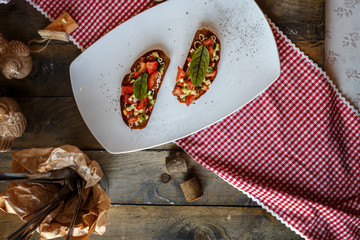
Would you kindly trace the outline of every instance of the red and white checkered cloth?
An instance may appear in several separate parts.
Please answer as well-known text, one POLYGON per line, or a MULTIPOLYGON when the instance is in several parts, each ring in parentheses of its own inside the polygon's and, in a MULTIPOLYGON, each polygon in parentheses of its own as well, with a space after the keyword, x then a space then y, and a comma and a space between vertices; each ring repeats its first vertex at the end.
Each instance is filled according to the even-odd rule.
MULTIPOLYGON (((241 109, 225 119, 195 134, 176 142, 197 161, 252 198, 290 228, 305 238, 310 239, 360 239, 360 116, 341 96, 323 71, 310 60, 285 37, 274 24, 270 23, 278 45, 282 71, 280 78, 265 92, 241 109)), ((26 0, 51 19, 55 19, 65 11, 69 12, 79 25, 78 29, 71 34, 73 41, 81 48, 87 48, 107 32, 134 15, 154 5, 152 0, 92 1, 48 0, 26 0)))
POLYGON ((79 26, 75 31, 71 33, 70 38, 79 48, 83 50, 89 47, 101 37, 123 22, 143 11, 155 5, 154 0, 99 0, 83 1, 61 0, 25 0, 52 21, 54 20, 65 12, 68 12, 73 19, 77 22, 79 26))

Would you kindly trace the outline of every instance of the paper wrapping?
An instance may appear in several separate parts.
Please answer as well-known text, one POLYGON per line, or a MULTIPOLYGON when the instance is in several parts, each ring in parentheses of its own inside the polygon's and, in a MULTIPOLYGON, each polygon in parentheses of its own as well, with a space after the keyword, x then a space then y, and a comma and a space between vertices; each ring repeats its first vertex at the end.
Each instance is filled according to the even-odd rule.
MULTIPOLYGON (((74 169, 84 180, 84 188, 82 192, 82 203, 75 224, 73 231, 73 239, 87 239, 93 233, 102 234, 106 231, 107 211, 110 206, 110 199, 103 188, 98 183, 104 174, 96 161, 88 159, 88 156, 76 147, 69 145, 65 145, 57 148, 36 148, 13 152, 12 172, 44 173, 53 170, 63 169, 68 167, 74 169)), ((60 184, 40 183, 11 183, 9 187, 0 196, 0 208, 4 211, 10 213, 17 214, 22 220, 27 221, 43 207, 52 201, 61 188, 60 184)), ((40 239, 48 239, 55 238, 67 235, 78 200, 78 195, 74 194, 61 203, 59 207, 49 214, 40 225, 40 239)))

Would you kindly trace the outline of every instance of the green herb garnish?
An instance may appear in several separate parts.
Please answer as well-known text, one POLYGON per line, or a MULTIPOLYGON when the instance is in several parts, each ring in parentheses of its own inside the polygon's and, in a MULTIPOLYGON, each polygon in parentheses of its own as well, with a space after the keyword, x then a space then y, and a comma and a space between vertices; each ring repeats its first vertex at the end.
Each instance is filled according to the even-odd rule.
POLYGON ((203 43, 194 53, 192 59, 190 63, 190 69, 189 67, 191 81, 193 85, 197 86, 201 84, 205 78, 209 66, 210 58, 209 53, 205 45, 203 43))
POLYGON ((141 100, 144 98, 148 90, 147 83, 148 75, 147 73, 143 73, 138 77, 133 86, 133 91, 136 99, 141 100))

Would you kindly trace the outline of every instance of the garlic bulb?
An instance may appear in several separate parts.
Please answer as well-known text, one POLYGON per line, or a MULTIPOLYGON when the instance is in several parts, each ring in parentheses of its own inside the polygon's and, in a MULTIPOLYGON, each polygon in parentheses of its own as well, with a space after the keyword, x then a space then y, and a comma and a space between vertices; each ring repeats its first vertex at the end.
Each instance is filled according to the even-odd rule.
POLYGON ((14 139, 21 137, 25 130, 26 126, 26 119, 24 115, 21 111, 19 106, 16 101, 10 98, 6 97, 0 97, 0 152, 5 152, 10 150, 14 139))
POLYGON ((19 41, 7 41, 4 36, 0 33, 0 69, 2 73, 6 78, 11 79, 15 78, 18 79, 22 79, 29 75, 32 69, 33 63, 30 54, 30 49, 23 43, 19 41))

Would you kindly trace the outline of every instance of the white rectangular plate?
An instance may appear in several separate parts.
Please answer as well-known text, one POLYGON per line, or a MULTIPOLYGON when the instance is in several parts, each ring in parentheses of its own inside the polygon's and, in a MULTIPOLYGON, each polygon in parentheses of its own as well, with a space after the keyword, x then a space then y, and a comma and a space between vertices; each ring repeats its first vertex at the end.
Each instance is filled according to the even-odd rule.
POLYGON ((239 109, 266 89, 280 74, 280 66, 277 48, 273 35, 265 17, 253 0, 171 0, 150 9, 134 17, 116 28, 100 39, 73 61, 70 67, 70 72, 72 87, 76 102, 83 118, 90 130, 102 146, 110 153, 124 153, 157 146, 181 138, 204 128, 220 120, 239 109), (172 59, 162 85, 151 118, 146 128, 142 130, 132 130, 126 126, 122 119, 119 101, 121 93, 121 82, 125 74, 129 72, 130 67, 139 56, 151 49, 161 49, 172 59), (176 80, 177 66, 183 66, 195 33, 198 29, 205 27, 217 34, 221 42, 221 57, 218 68, 218 74, 209 91, 193 104, 188 107, 184 104, 179 103, 172 93, 176 80))

